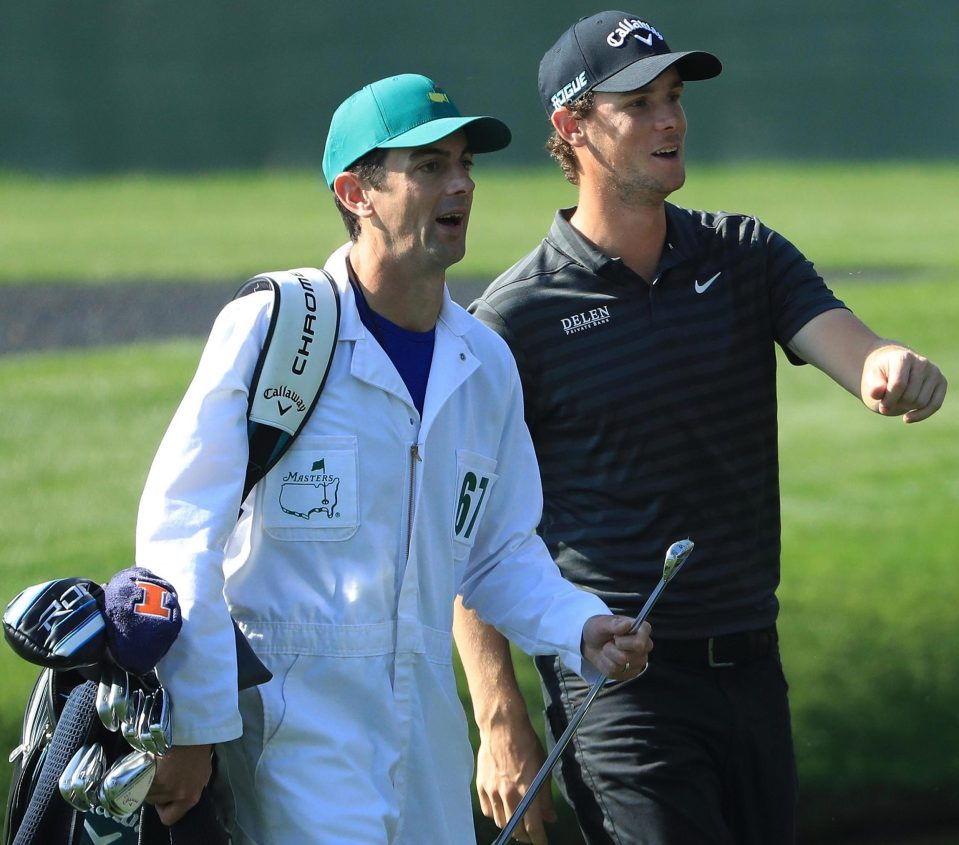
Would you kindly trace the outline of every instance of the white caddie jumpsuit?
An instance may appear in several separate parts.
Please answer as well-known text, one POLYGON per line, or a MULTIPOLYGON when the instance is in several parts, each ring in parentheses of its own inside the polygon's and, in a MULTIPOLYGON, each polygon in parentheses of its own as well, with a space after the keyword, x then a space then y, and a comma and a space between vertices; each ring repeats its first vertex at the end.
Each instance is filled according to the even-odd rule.
POLYGON ((178 592, 185 624, 157 673, 172 695, 175 744, 217 743, 237 800, 237 842, 279 845, 468 845, 474 841, 470 794, 472 755, 452 664, 452 611, 455 594, 529 653, 558 653, 573 670, 596 677, 580 655, 581 628, 589 616, 609 612, 601 601, 564 581, 535 531, 542 505, 539 474, 524 418, 520 382, 511 354, 501 339, 452 302, 447 291, 435 332, 435 350, 421 419, 391 361, 361 323, 346 275, 346 246, 332 255, 326 268, 337 280, 342 302, 341 326, 327 384, 308 423, 288 454, 251 493, 237 522, 247 454, 247 390, 266 331, 273 295, 259 292, 230 303, 217 319, 194 379, 159 448, 142 497, 137 529, 137 563, 170 580, 178 592), (231 613, 275 678, 238 696, 231 613))

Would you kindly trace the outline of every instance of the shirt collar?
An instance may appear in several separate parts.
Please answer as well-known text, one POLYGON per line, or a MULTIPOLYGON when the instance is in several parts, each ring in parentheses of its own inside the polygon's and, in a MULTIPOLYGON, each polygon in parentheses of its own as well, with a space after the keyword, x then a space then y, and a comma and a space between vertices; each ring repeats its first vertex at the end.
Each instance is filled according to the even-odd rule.
MULTIPOLYGON (((333 276, 339 290, 342 304, 344 297, 352 304, 352 308, 344 308, 341 317, 339 336, 342 340, 355 339, 363 335, 365 330, 350 283, 347 258, 352 247, 352 242, 347 242, 335 251, 328 259, 323 268, 333 276)), ((436 325, 441 324, 457 336, 463 336, 478 325, 477 321, 452 299, 448 286, 444 284, 443 301, 436 325)))
MULTIPOLYGON (((569 221, 577 207, 559 209, 554 218, 547 240, 552 246, 577 263, 596 274, 605 277, 616 276, 625 269, 619 257, 612 257, 599 250, 571 225, 569 221)), ((666 243, 659 262, 657 275, 695 257, 698 233, 691 215, 670 203, 665 203, 667 226, 666 243)))

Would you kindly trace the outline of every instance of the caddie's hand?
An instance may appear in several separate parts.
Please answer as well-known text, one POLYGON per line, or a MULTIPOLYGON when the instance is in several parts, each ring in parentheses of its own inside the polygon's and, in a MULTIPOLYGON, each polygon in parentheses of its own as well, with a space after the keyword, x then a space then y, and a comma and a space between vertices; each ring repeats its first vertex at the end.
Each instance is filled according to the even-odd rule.
POLYGON ((212 745, 184 745, 174 747, 165 755, 157 758, 156 775, 146 800, 155 807, 162 823, 169 826, 180 820, 200 799, 203 789, 210 779, 212 772, 212 745))
POLYGON ((582 655, 606 676, 618 680, 626 680, 637 677, 645 670, 649 653, 653 648, 650 625, 645 621, 635 633, 629 633, 634 620, 628 617, 613 615, 598 615, 588 619, 583 629, 582 644, 582 655))
POLYGON ((894 345, 886 345, 870 353, 866 358, 863 369, 861 390, 863 402, 872 410, 882 415, 893 416, 903 415, 904 422, 911 423, 923 420, 935 413, 942 405, 947 390, 947 381, 937 366, 926 358, 905 347, 894 345))
MULTIPOLYGON (((494 821, 500 829, 506 826, 545 761, 546 756, 539 738, 525 713, 519 718, 496 726, 485 732, 481 731, 477 760, 476 787, 482 813, 494 821)), ((525 812, 522 820, 513 831, 512 838, 520 842, 547 845, 548 841, 543 822, 554 822, 556 818, 548 778, 525 812)))

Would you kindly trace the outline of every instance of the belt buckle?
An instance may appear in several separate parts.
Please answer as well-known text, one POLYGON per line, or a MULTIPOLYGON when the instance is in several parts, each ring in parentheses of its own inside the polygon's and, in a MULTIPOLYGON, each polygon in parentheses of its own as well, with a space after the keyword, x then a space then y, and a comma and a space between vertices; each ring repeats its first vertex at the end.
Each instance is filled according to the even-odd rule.
POLYGON ((714 638, 710 637, 707 642, 708 654, 708 667, 713 668, 734 667, 736 662, 729 662, 717 661, 714 656, 714 638))

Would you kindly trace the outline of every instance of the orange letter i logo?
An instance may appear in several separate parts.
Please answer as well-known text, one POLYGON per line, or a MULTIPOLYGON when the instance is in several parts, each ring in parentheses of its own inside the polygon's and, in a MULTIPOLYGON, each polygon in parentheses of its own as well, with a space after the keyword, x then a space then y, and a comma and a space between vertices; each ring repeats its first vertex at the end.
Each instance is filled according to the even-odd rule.
POLYGON ((153 616, 167 619, 171 618, 171 611, 164 603, 169 591, 160 585, 144 581, 135 581, 136 585, 142 589, 144 594, 142 603, 135 605, 133 609, 135 613, 142 615, 153 616))

